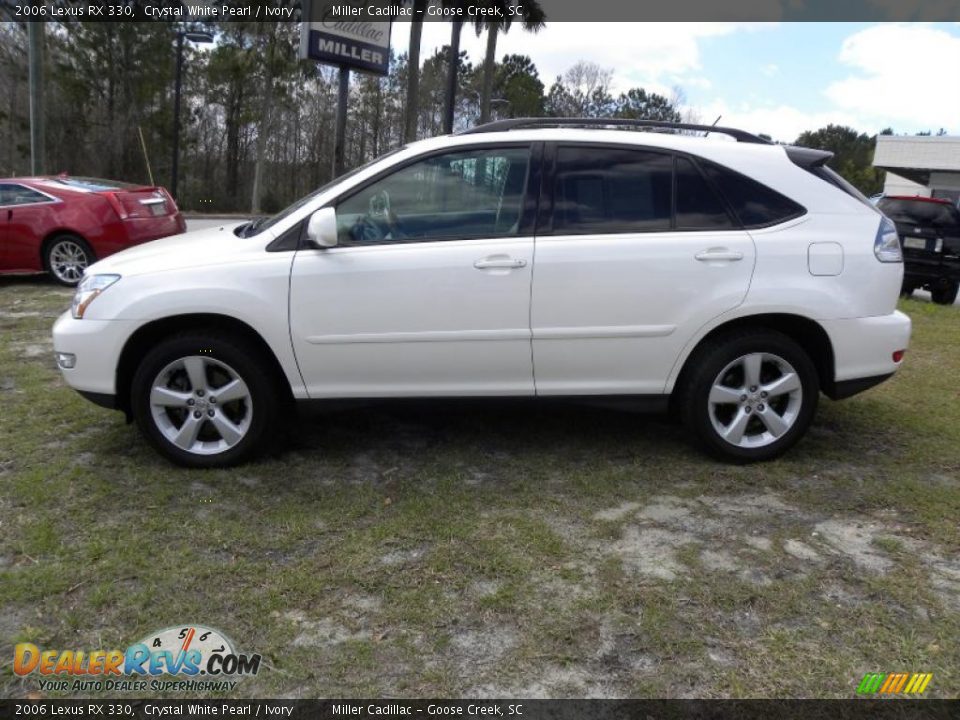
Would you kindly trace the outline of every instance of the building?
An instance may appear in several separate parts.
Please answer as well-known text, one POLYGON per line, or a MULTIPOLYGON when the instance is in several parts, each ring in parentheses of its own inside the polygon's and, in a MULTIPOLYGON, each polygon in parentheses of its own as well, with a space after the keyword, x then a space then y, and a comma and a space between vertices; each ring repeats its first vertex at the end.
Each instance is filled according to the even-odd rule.
POLYGON ((884 195, 917 195, 950 199, 960 205, 960 136, 904 136, 878 135, 873 165, 887 171, 884 195))

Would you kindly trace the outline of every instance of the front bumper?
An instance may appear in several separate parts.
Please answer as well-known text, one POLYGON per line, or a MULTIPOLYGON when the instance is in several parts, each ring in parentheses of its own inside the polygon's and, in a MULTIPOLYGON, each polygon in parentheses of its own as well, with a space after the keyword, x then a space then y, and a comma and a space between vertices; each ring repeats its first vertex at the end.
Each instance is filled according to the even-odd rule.
POLYGON ((116 371, 119 358, 124 345, 137 326, 137 321, 74 319, 68 310, 58 318, 53 327, 53 343, 55 353, 66 353, 75 356, 75 362, 72 368, 61 367, 61 372, 67 384, 87 396, 116 396, 116 371))
POLYGON ((820 320, 829 337, 833 348, 835 369, 834 381, 837 390, 844 389, 838 396, 849 396, 885 379, 897 371, 902 363, 894 360, 893 355, 896 351, 908 349, 911 330, 911 319, 899 310, 888 315, 837 320, 820 320))

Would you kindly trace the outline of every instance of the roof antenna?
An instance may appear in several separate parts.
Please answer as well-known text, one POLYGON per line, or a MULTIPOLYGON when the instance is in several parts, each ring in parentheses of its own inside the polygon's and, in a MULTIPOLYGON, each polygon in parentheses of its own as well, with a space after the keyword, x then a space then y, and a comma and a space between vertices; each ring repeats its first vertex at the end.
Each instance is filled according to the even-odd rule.
MULTIPOLYGON (((722 117, 722 113, 720 116, 719 114, 713 123, 712 123, 711 127, 716 127, 722 117)), ((709 131, 705 131, 703 137, 708 137, 709 133, 709 131)))

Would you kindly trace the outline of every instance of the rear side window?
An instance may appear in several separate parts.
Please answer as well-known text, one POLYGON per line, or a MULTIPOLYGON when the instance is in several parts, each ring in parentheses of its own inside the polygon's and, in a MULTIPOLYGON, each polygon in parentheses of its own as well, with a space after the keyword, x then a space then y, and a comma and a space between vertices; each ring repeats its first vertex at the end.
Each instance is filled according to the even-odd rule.
POLYGON ((739 173, 707 161, 702 161, 702 167, 716 188, 720 191, 743 226, 747 228, 756 228, 770 226, 804 215, 805 208, 779 193, 739 173))
POLYGON ((676 161, 676 229, 681 230, 712 230, 735 229, 736 225, 730 217, 722 201, 692 162, 686 158, 678 157, 676 161))
POLYGON ((8 206, 30 204, 54 202, 52 198, 39 192, 21 185, 15 184, 0 184, 0 206, 8 206))
POLYGON ((553 230, 559 234, 650 232, 671 229, 673 157, 668 154, 622 148, 590 147, 562 147, 558 148, 554 187, 553 230))
POLYGON ((878 206, 886 215, 895 221, 925 225, 940 229, 955 229, 960 228, 960 211, 946 203, 918 200, 884 198, 879 201, 878 206))

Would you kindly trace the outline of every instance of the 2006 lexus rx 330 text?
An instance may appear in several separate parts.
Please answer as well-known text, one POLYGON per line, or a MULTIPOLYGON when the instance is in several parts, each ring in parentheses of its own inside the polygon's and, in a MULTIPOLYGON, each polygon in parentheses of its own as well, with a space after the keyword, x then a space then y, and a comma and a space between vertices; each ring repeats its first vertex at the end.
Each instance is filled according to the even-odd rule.
POLYGON ((826 165, 829 152, 775 145, 738 130, 632 122, 632 131, 554 119, 499 121, 462 134, 414 143, 329 184, 271 218, 153 242, 112 256, 88 268, 70 310, 54 324, 54 350, 67 383, 93 401, 125 412, 159 451, 178 464, 200 467, 224 466, 250 458, 268 442, 289 402, 353 398, 521 396, 625 398, 650 409, 677 408, 691 436, 716 456, 740 462, 776 458, 800 439, 815 414, 819 393, 842 399, 885 380, 899 368, 909 340, 910 320, 895 308, 904 274, 895 226, 826 165))

